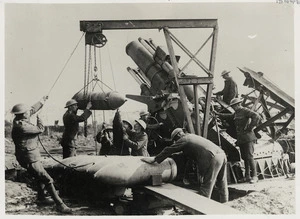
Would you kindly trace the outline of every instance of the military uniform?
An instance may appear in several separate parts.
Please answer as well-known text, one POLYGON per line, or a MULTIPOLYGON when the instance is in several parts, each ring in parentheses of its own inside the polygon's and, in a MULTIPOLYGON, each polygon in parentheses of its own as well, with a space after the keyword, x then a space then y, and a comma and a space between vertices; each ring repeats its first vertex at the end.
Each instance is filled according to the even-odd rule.
MULTIPOLYGON (((39 147, 38 135, 44 131, 44 127, 39 117, 37 117, 37 125, 30 123, 27 119, 23 118, 19 119, 17 116, 13 121, 12 136, 15 146, 15 155, 17 160, 22 167, 27 169, 29 173, 33 175, 40 183, 47 184, 53 183, 53 180, 49 174, 45 170, 41 162, 40 161, 41 157, 40 152, 38 147, 39 147)), ((32 106, 30 112, 30 116, 37 112, 43 105, 40 101, 32 106)))
POLYGON ((164 148, 162 152, 155 157, 156 162, 160 163, 164 160, 169 156, 174 153, 183 151, 184 155, 191 159, 195 161, 198 167, 199 174, 203 176, 203 182, 199 189, 200 194, 210 199, 214 185, 216 184, 219 189, 220 193, 220 202, 228 202, 228 195, 227 178, 226 167, 227 159, 225 154, 223 150, 212 142, 200 136, 193 134, 187 134, 182 137, 172 145, 168 147, 164 148))
POLYGON ((253 155, 254 151, 254 145, 257 138, 253 130, 254 127, 258 125, 261 119, 260 115, 257 113, 244 107, 239 107, 241 108, 236 109, 234 114, 230 115, 220 113, 219 115, 223 117, 231 117, 234 119, 234 123, 236 127, 237 136, 237 140, 236 145, 238 145, 240 149, 241 156, 244 161, 245 165, 245 177, 249 179, 251 174, 252 177, 256 177, 257 173, 253 155), (249 118, 250 120, 251 118, 250 123, 249 122, 249 118), (250 173, 250 168, 252 172, 250 173))
POLYGON ((79 116, 74 112, 66 111, 66 112, 63 117, 63 121, 65 129, 62 137, 61 142, 60 142, 63 148, 63 158, 72 157, 72 156, 76 156, 76 150, 77 146, 75 140, 75 138, 79 130, 79 124, 80 122, 84 122, 92 113, 89 109, 85 109, 83 113, 79 116))
POLYGON ((148 137, 146 133, 143 131, 139 132, 141 133, 134 132, 136 131, 131 131, 129 134, 130 137, 128 139, 124 140, 124 145, 132 149, 131 151, 131 155, 136 156, 140 156, 149 157, 149 154, 147 150, 148 141, 148 137))
POLYGON ((260 119, 260 118, 259 114, 248 109, 243 107, 237 109, 234 114, 234 122, 236 127, 237 135, 237 140, 236 144, 240 147, 241 156, 245 163, 245 177, 250 179, 250 175, 255 178, 257 175, 257 173, 254 161, 253 152, 254 154, 254 144, 257 139, 253 129, 259 123, 260 119), (251 122, 249 123, 248 124, 250 118, 251 122), (250 168, 252 172, 250 173, 250 168))
POLYGON ((225 84, 223 90, 216 93, 214 94, 218 95, 222 95, 223 97, 223 101, 228 104, 230 104, 230 101, 234 98, 238 97, 238 90, 236 82, 230 77, 224 81, 225 84))
POLYGON ((104 129, 99 132, 96 137, 97 143, 98 141, 101 145, 100 152, 99 150, 99 155, 108 155, 112 153, 113 149, 113 140, 111 136, 109 136, 109 131, 106 129, 104 129))

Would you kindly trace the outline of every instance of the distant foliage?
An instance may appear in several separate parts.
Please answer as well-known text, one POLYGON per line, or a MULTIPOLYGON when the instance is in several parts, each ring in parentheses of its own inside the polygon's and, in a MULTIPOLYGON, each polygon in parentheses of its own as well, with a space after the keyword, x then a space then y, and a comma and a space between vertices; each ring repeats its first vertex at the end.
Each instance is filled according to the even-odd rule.
POLYGON ((12 123, 6 120, 5 121, 5 138, 10 137, 11 137, 12 125, 12 123))

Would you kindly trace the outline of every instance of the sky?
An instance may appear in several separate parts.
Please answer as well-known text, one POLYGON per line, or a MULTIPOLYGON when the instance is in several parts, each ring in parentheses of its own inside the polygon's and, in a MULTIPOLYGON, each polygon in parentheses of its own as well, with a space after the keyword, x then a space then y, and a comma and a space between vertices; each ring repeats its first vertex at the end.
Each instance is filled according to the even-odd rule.
MULTIPOLYGON (((218 33, 215 69, 215 91, 222 90, 224 82, 220 75, 223 70, 231 70, 231 75, 237 82, 241 93, 249 92, 242 85, 245 77, 237 68, 247 67, 256 71, 264 72, 265 77, 281 87, 283 91, 294 97, 295 88, 294 81, 294 10, 292 4, 278 4, 274 1, 263 3, 252 2, 248 3, 229 3, 225 2, 213 3, 194 2, 190 3, 173 3, 162 1, 158 3, 123 3, 114 4, 110 3, 94 4, 35 4, 4 4, 4 65, 5 88, 4 93, 4 102, 5 118, 12 119, 10 111, 13 105, 20 103, 33 104, 50 91, 49 98, 43 109, 43 115, 46 123, 53 124, 55 120, 59 120, 60 124, 66 102, 78 91, 83 88, 84 70, 84 39, 82 39, 67 65, 59 78, 58 77, 82 35, 79 28, 79 21, 84 20, 169 19, 218 19, 219 33, 218 33)), ((127 71, 127 67, 136 68, 137 66, 125 52, 125 48, 127 44, 141 37, 146 39, 151 38, 159 45, 166 46, 162 31, 154 30, 143 30, 117 31, 103 31, 108 40, 107 44, 101 50, 101 64, 98 60, 98 67, 102 72, 102 80, 113 89, 123 94, 140 94, 139 86, 127 71)), ((209 34, 206 30, 189 30, 174 30, 175 35, 193 52, 197 51, 209 34)), ((129 100, 120 109, 124 112, 129 112, 146 109, 145 105, 129 100)), ((205 48, 202 56, 205 63, 207 55, 205 48)), ((174 50, 178 55, 183 53, 179 50, 174 50)), ((182 60, 181 66, 186 63, 182 60)), ((190 67, 191 73, 194 67, 190 67)))

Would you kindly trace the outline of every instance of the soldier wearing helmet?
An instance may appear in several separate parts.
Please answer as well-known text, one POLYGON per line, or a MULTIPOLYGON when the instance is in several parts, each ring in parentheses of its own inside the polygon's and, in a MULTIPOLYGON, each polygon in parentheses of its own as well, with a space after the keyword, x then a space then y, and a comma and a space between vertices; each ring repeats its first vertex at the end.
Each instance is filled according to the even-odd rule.
POLYGON ((147 152, 148 140, 148 136, 146 132, 145 131, 147 126, 145 122, 143 120, 139 119, 140 120, 135 120, 134 129, 134 131, 125 132, 123 136, 124 145, 130 148, 131 148, 131 155, 136 156, 143 156, 148 157, 149 155, 148 150, 147 152))
POLYGON ((223 118, 228 118, 233 119, 236 127, 237 136, 237 140, 236 145, 238 145, 240 149, 242 159, 244 160, 245 170, 245 176, 243 180, 252 183, 256 183, 258 180, 256 167, 255 162, 253 157, 254 149, 254 145, 257 139, 254 129, 261 121, 261 118, 259 114, 247 108, 241 106, 242 99, 238 98, 231 99, 230 105, 236 112, 233 114, 220 113, 216 112, 216 114, 223 118))
POLYGON ((140 118, 140 120, 143 120, 146 124, 146 132, 148 136, 148 151, 150 155, 158 154, 155 152, 161 148, 160 145, 163 144, 165 145, 164 139, 160 136, 159 132, 159 128, 164 124, 162 122, 158 122, 156 118, 150 115, 150 113, 144 110, 143 110, 139 112, 140 118))
POLYGON ((160 163, 168 157, 174 153, 183 152, 184 155, 190 159, 195 161, 198 168, 199 174, 203 176, 203 182, 200 186, 199 191, 200 195, 210 198, 215 184, 218 187, 220 195, 220 202, 224 203, 228 201, 228 191, 227 182, 226 165, 227 161, 226 156, 223 150, 218 146, 212 142, 200 136, 193 134, 184 133, 183 129, 177 127, 171 134, 171 139, 176 142, 170 146, 164 148, 164 150, 155 157, 143 158, 141 160, 148 163, 153 163, 155 162, 160 163))
POLYGON ((84 121, 93 113, 89 110, 92 106, 91 101, 87 104, 86 108, 82 114, 78 116, 77 113, 78 108, 77 104, 77 100, 72 99, 66 102, 65 108, 67 108, 67 110, 63 116, 63 121, 65 129, 62 137, 61 142, 60 142, 63 148, 63 158, 72 157, 72 156, 76 156, 76 150, 77 146, 75 142, 75 138, 79 130, 79 123, 84 121))
POLYGON ((230 104, 230 102, 233 98, 237 98, 238 96, 238 90, 236 82, 229 76, 230 71, 224 70, 221 74, 221 76, 225 79, 224 84, 225 82, 223 90, 218 92, 214 93, 214 95, 219 95, 223 96, 223 101, 228 104, 230 104))
POLYGON ((96 135, 96 141, 101 145, 99 153, 99 155, 108 155, 115 151, 113 147, 113 127, 110 125, 105 124, 107 123, 103 123, 101 131, 96 135))
POLYGON ((15 145, 15 154, 16 158, 19 163, 23 168, 27 169, 28 173, 35 177, 39 184, 37 197, 39 203, 44 204, 53 204, 53 201, 56 203, 57 209, 59 212, 66 213, 70 213, 73 211, 67 207, 58 195, 55 188, 53 184, 53 180, 49 174, 46 171, 40 161, 41 157, 40 152, 38 147, 39 145, 38 136, 44 131, 44 127, 41 119, 37 116, 37 125, 30 123, 29 118, 41 109, 44 103, 48 97, 44 96, 41 101, 38 102, 31 107, 30 107, 25 104, 16 104, 12 109, 12 113, 16 115, 13 121, 12 136, 13 141, 15 145), (45 189, 48 191, 52 198, 52 200, 47 199, 45 195, 45 189))

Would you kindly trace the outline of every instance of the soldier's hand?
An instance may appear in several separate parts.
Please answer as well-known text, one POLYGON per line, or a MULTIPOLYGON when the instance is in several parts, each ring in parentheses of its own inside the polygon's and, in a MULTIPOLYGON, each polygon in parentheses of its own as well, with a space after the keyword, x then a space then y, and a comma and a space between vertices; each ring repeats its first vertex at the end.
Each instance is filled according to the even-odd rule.
POLYGON ((127 140, 129 138, 127 134, 123 134, 123 140, 127 140))
POLYGON ((93 106, 92 105, 91 101, 89 101, 86 107, 86 109, 90 110, 89 109, 93 106))
POLYGON ((141 161, 151 164, 155 162, 155 157, 145 157, 140 159, 142 160, 141 161))

